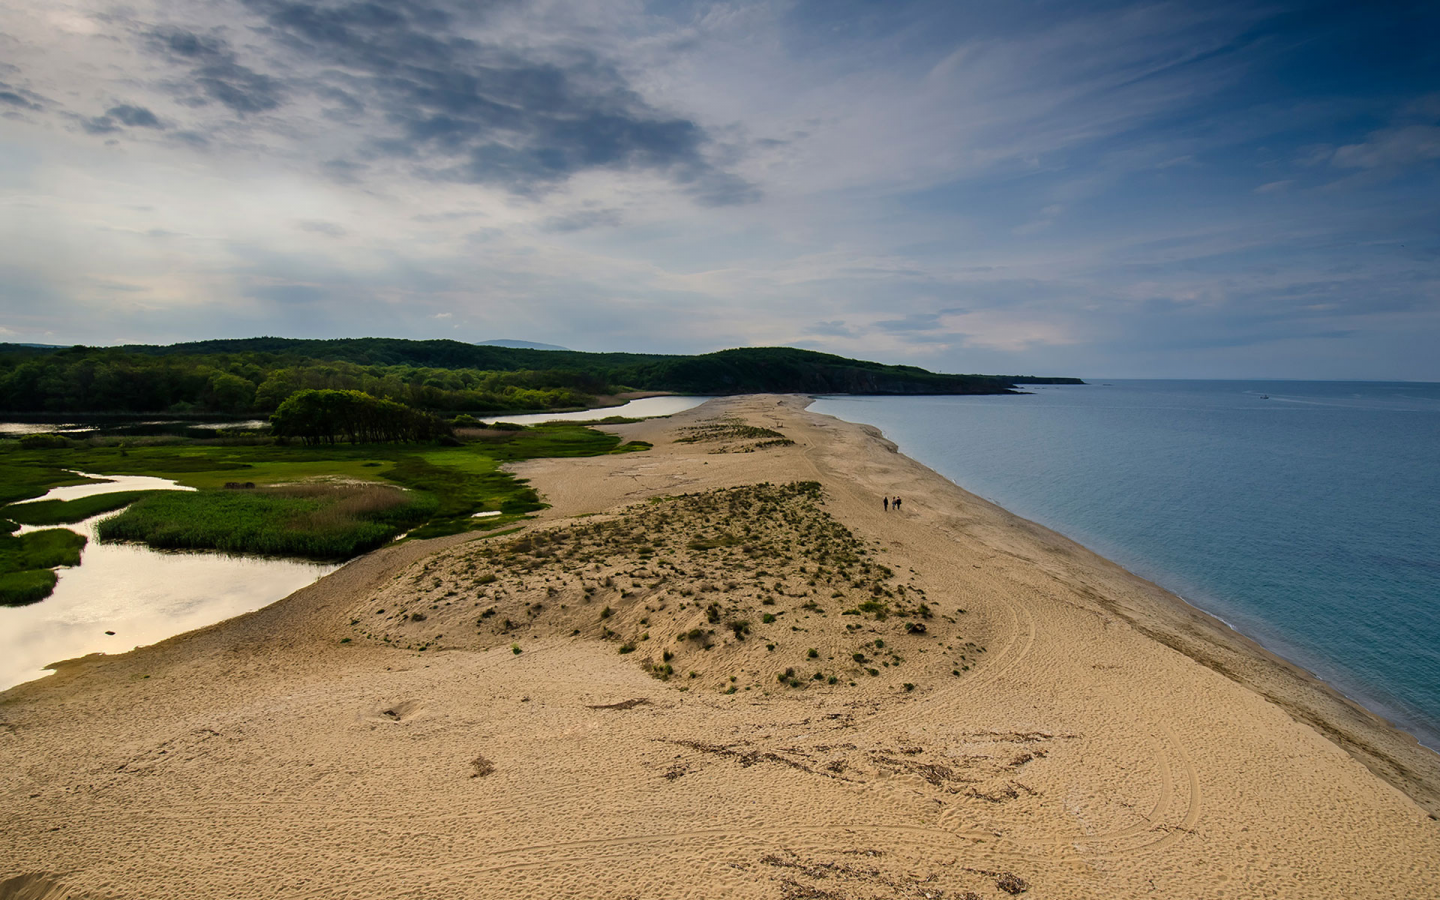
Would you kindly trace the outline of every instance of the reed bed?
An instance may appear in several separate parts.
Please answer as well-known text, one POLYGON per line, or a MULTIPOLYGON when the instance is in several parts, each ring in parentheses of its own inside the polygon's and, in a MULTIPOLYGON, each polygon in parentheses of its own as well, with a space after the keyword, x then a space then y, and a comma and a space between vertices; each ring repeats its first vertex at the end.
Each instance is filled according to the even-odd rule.
POLYGON ((0 514, 18 523, 28 525, 59 525, 80 522, 93 516, 120 509, 154 492, 152 491, 121 491, 78 498, 73 500, 44 500, 6 507, 0 514))
POLYGON ((97 531, 102 541, 137 541, 159 549, 200 549, 332 560, 347 558, 377 548, 408 528, 432 517, 437 505, 433 497, 383 485, 364 483, 315 483, 234 490, 159 493, 138 502, 116 516, 100 522, 97 531))
POLYGON ((65 529, 48 529, 17 536, 7 534, 0 537, 0 605, 9 606, 26 605, 48 597, 57 582, 53 567, 78 565, 86 537, 65 529))

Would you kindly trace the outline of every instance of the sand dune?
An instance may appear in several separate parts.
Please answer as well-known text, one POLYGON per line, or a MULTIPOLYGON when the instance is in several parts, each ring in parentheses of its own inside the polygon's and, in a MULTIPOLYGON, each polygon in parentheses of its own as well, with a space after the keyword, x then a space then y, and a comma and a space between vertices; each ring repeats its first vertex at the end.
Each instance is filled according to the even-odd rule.
POLYGON ((370 555, 263 611, 119 657, 82 660, 0 696, 0 879, 0 897, 996 897, 1379 897, 1440 895, 1436 756, 1143 580, 938 478, 865 428, 804 412, 804 398, 746 396, 616 430, 657 445, 648 453, 521 465, 553 507, 517 536, 402 543, 370 555), (902 513, 882 510, 883 495, 905 497, 902 513))

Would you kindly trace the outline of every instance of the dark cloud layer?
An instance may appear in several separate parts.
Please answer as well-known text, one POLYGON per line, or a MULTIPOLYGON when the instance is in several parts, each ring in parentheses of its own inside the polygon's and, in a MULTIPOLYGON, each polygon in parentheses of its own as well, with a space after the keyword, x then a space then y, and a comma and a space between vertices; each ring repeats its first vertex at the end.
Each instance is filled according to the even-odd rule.
POLYGON ((163 129, 163 125, 155 114, 147 108, 125 104, 110 108, 103 116, 94 117, 84 121, 81 126, 90 134, 107 134, 122 131, 122 126, 163 129))
MULTIPOLYGON (((280 81, 239 63, 235 53, 224 39, 199 35, 175 26, 160 26, 147 34, 147 45, 179 63, 188 65, 193 83, 207 97, 222 104, 238 114, 243 115, 277 109, 285 100, 285 91, 280 81)), ((194 104, 203 103, 187 85, 181 88, 181 101, 194 104)))
MULTIPOLYGON (((696 122, 655 109, 632 89, 615 65, 588 48, 575 46, 525 51, 463 36, 483 32, 488 4, 418 0, 300 3, 287 0, 239 0, 239 18, 227 33, 248 33, 257 45, 238 49, 222 32, 204 34, 168 23, 154 23, 144 32, 143 47, 188 72, 174 87, 178 99, 189 106, 219 104, 243 121, 263 112, 283 117, 303 99, 321 104, 323 118, 371 136, 357 139, 346 157, 331 160, 325 167, 354 181, 368 162, 396 159, 424 178, 501 186, 518 193, 539 193, 587 170, 651 171, 671 180, 708 205, 753 200, 755 189, 707 160, 708 134, 696 122)), ((97 121, 97 132, 115 124, 97 121)))

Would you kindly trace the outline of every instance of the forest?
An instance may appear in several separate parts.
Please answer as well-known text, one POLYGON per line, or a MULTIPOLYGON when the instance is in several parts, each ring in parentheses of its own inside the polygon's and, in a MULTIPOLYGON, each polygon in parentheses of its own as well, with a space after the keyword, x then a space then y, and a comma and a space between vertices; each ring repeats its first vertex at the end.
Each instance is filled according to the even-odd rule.
POLYGON ((474 345, 456 341, 414 341, 391 339, 304 340, 259 338, 154 346, 52 348, 0 343, 0 411, 16 414, 86 413, 268 415, 301 390, 358 391, 375 398, 434 413, 499 413, 594 407, 599 397, 634 390, 710 394, 784 392, 899 394, 987 394, 1011 392, 1022 383, 1081 383, 1072 378, 938 374, 917 367, 888 365, 793 348, 742 348, 692 356, 554 351, 474 345))

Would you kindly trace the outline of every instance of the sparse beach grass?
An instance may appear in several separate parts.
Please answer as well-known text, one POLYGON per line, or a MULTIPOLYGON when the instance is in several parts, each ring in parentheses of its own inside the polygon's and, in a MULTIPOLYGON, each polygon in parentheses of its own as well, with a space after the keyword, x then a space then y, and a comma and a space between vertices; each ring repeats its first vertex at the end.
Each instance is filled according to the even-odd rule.
POLYGON ((704 421, 697 425, 680 428, 681 436, 676 438, 676 443, 712 443, 718 445, 711 453, 746 453, 768 448, 789 446, 795 443, 781 432, 773 429, 749 424, 738 418, 727 417, 704 421))
POLYGON ((564 636, 609 642, 656 678, 667 681, 683 670, 689 683, 722 691, 829 688, 900 669, 910 653, 924 653, 944 672, 963 665, 969 647, 954 619, 936 616, 917 585, 906 583, 876 558, 877 548, 868 545, 824 511, 824 495, 815 481, 777 485, 768 483, 653 499, 627 508, 614 517, 531 531, 513 539, 459 550, 428 560, 383 595, 352 610, 358 633, 375 641, 409 649, 504 646, 518 634, 537 637, 564 636))

